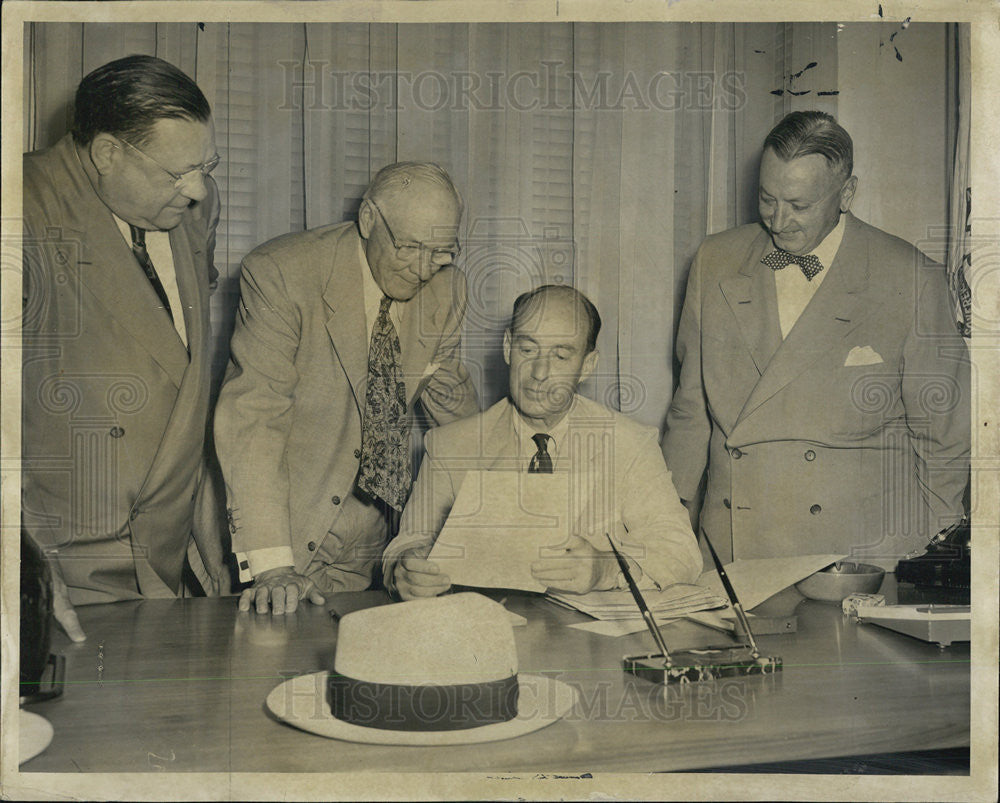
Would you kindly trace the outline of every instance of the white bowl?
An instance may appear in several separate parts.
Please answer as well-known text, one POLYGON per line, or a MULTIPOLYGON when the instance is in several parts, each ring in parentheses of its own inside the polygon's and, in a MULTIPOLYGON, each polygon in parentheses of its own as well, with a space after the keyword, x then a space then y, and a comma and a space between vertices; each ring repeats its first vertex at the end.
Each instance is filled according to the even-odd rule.
POLYGON ((798 591, 807 598, 826 602, 839 603, 852 593, 876 593, 881 586, 886 570, 873 565, 846 561, 835 563, 795 584, 798 591))

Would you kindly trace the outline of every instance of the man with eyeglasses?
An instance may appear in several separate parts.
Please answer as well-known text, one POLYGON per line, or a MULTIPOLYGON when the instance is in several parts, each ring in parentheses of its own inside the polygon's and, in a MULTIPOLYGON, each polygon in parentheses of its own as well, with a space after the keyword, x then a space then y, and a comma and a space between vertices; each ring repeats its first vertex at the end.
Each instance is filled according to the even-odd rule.
POLYGON ((302 598, 321 604, 328 593, 369 588, 384 545, 395 530, 413 481, 410 442, 417 401, 432 423, 441 424, 479 412, 475 389, 460 359, 460 333, 467 295, 464 275, 452 265, 460 250, 457 235, 463 209, 461 198, 446 172, 433 163, 402 162, 381 169, 364 193, 357 220, 281 236, 256 248, 243 260, 240 305, 231 344, 231 360, 215 412, 216 439, 226 484, 230 532, 242 580, 253 582, 241 595, 240 608, 263 614, 293 612, 302 598))
POLYGON ((49 556, 54 575, 56 616, 73 639, 84 637, 72 605, 182 594, 185 558, 208 592, 226 586, 220 510, 208 467, 206 443, 210 368, 209 296, 216 277, 213 255, 219 210, 217 189, 208 174, 218 164, 210 106, 197 85, 176 67, 155 57, 131 56, 101 66, 82 79, 75 96, 73 130, 52 147, 24 155, 22 526, 49 556))

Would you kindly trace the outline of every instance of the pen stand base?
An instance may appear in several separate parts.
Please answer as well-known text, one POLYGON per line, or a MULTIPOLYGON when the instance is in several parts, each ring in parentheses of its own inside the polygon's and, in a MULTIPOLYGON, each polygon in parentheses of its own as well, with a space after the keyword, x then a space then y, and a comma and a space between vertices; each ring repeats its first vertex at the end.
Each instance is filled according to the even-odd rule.
POLYGON ((625 673, 662 685, 701 682, 721 678, 754 675, 771 675, 783 670, 781 657, 760 657, 755 659, 747 647, 735 647, 675 652, 671 654, 668 665, 661 654, 627 656, 622 660, 625 673))

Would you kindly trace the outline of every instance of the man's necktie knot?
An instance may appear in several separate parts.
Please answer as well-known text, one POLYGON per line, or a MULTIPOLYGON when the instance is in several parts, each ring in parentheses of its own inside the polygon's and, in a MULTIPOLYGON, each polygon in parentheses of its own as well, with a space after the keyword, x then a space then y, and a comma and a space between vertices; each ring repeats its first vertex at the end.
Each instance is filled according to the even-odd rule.
POLYGON ((373 497, 379 497, 400 513, 412 487, 409 448, 410 423, 407 414, 406 390, 401 367, 401 350, 398 335, 389 314, 392 299, 385 295, 381 302, 370 343, 364 415, 362 425, 362 445, 357 486, 373 497))
POLYGON ((529 473, 553 473, 553 464, 552 459, 547 450, 547 442, 550 436, 544 433, 537 433, 532 436, 532 440, 536 443, 537 451, 532 458, 528 470, 529 473))
POLYGON ((774 270, 780 270, 793 263, 799 266, 807 280, 811 281, 813 277, 823 270, 823 265, 815 255, 797 255, 780 249, 776 249, 762 258, 761 262, 774 270))

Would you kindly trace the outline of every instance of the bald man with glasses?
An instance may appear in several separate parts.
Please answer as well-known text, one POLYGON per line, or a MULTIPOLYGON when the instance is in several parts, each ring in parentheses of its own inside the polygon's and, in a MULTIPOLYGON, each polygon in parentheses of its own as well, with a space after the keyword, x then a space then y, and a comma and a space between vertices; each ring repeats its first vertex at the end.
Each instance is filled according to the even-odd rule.
POLYGON ((206 447, 210 381, 209 296, 217 275, 212 263, 219 210, 218 191, 209 175, 218 163, 210 105, 196 84, 175 66, 154 57, 132 56, 100 66, 81 81, 75 96, 73 130, 51 148, 24 156, 22 519, 23 530, 47 553, 54 577, 56 617, 74 640, 84 639, 73 605, 179 595, 189 586, 182 579, 186 558, 207 592, 228 588, 221 539, 224 519, 211 478, 211 449, 206 447))
POLYGON ((384 545, 396 531, 399 515, 413 485, 410 437, 417 402, 435 425, 478 413, 476 392, 460 359, 460 331, 466 303, 466 278, 452 264, 459 253, 458 228, 463 209, 461 198, 446 172, 432 163, 403 162, 383 167, 365 192, 357 220, 284 235, 258 247, 243 260, 240 304, 231 346, 231 358, 215 416, 216 439, 226 484, 229 525, 242 581, 251 583, 241 594, 240 608, 263 614, 293 612, 302 598, 321 604, 328 593, 369 588, 384 545))

